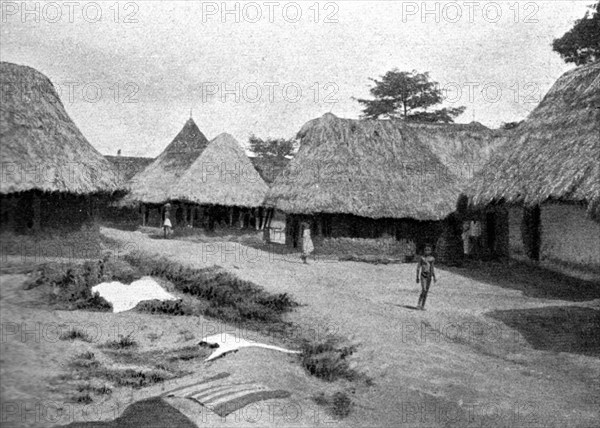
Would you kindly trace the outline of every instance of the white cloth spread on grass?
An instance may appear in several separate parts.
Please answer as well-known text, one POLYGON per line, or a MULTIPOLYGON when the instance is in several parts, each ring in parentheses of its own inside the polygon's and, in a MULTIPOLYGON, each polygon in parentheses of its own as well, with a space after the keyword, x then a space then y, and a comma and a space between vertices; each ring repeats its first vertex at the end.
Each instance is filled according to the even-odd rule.
POLYGON ((92 293, 97 293, 108 302, 112 305, 114 314, 132 309, 140 302, 150 300, 159 300, 163 301, 170 300, 177 300, 177 298, 163 289, 153 278, 146 276, 127 285, 117 281, 113 282, 105 282, 92 287, 92 293))
POLYGON ((231 352, 235 352, 244 347, 257 347, 275 350, 287 353, 299 353, 301 352, 286 349, 279 347, 246 340, 240 338, 234 335, 224 334, 217 334, 203 338, 199 343, 199 345, 207 345, 218 348, 204 361, 209 361, 231 352))

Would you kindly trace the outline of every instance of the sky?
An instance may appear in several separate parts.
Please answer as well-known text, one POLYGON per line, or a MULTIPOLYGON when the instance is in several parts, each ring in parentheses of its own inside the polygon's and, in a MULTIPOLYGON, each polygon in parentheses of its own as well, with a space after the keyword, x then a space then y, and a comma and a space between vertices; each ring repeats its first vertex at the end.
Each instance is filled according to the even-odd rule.
POLYGON ((305 122, 329 112, 348 118, 359 118, 362 109, 355 98, 369 98, 370 78, 377 78, 391 70, 428 72, 444 92, 446 107, 466 106, 466 112, 456 120, 464 124, 474 120, 490 127, 524 119, 560 75, 572 68, 551 50, 552 40, 567 32, 593 1, 386 1, 210 2, 198 1, 13 2, 1 0, 0 59, 33 67, 52 79, 70 116, 88 139, 102 153, 155 157, 167 146, 191 115, 209 140, 226 131, 246 145, 249 136, 293 138, 305 122))

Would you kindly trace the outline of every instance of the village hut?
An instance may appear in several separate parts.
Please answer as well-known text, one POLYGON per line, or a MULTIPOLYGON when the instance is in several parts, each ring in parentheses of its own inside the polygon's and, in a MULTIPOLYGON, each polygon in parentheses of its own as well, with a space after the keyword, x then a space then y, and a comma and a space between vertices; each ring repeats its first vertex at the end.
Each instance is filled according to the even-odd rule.
POLYGON ((0 73, 2 96, 0 107, 0 132, 2 143, 2 178, 0 182, 0 192, 2 199, 2 225, 12 229, 29 228, 38 229, 42 226, 76 224, 84 221, 94 214, 94 200, 90 195, 106 195, 119 189, 118 177, 113 167, 86 139, 67 113, 52 82, 43 74, 33 68, 0 61, 0 73))
POLYGON ((304 125, 298 134, 300 149, 289 165, 275 181, 267 197, 267 203, 287 213, 286 228, 288 244, 297 245, 299 232, 298 223, 309 220, 317 237, 343 237, 378 238, 387 235, 416 242, 418 252, 426 242, 435 243, 443 230, 442 221, 455 211, 456 199, 460 191, 458 180, 422 140, 416 130, 402 121, 341 119, 329 113, 304 125))
MULTIPOLYGON (((249 214, 254 210, 258 211, 254 217, 258 217, 259 223, 255 227, 262 228, 263 212, 262 208, 268 189, 267 185, 256 170, 240 145, 234 137, 226 133, 222 133, 211 141, 204 151, 185 172, 171 190, 170 199, 183 201, 207 208, 206 216, 209 222, 208 227, 212 229, 217 218, 225 216, 227 221, 231 227, 241 217, 243 223, 243 216, 249 214)), ((191 223, 198 216, 194 215, 189 219, 191 223)))
POLYGON ((113 166, 117 173, 121 188, 129 188, 131 181, 136 174, 140 173, 154 161, 154 158, 144 157, 123 156, 119 154, 115 156, 111 155, 105 155, 105 157, 113 166))
POLYGON ((503 144, 485 167, 478 173, 466 192, 473 207, 483 209, 500 206, 509 208, 509 243, 511 255, 524 254, 535 260, 545 260, 590 266, 600 266, 600 182, 600 61, 568 71, 554 84, 542 101, 531 113, 526 120, 510 133, 503 144))
MULTIPOLYGON (((151 208, 157 208, 160 212, 161 206, 170 200, 170 191, 182 175, 193 163, 208 145, 208 140, 200 130, 192 118, 189 118, 182 129, 160 155, 141 172, 135 175, 130 182, 130 192, 124 199, 124 204, 132 204, 139 203, 142 215, 142 224, 145 225, 149 220, 151 208)), ((188 216, 188 206, 178 205, 175 211, 175 221, 177 222, 188 216)), ((161 218, 157 218, 151 223, 162 224, 161 218)))

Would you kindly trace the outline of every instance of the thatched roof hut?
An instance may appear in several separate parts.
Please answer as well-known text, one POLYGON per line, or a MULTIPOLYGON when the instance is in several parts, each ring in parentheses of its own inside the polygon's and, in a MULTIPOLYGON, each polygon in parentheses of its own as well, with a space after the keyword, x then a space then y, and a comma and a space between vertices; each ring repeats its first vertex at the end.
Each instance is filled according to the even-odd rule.
POLYGON ((154 161, 154 158, 124 156, 116 155, 118 156, 105 155, 105 157, 114 167, 118 175, 119 181, 121 183, 121 187, 126 188, 128 187, 131 180, 135 175, 141 172, 154 161))
POLYGON ((568 71, 556 82, 541 102, 521 125, 511 132, 506 142, 483 170, 476 177, 466 192, 476 207, 495 202, 533 206, 549 200, 585 203, 588 207, 588 214, 600 219, 600 61, 568 71))
POLYGON ((2 101, 0 105, 0 133, 2 144, 2 154, 3 170, 0 185, 0 193, 4 194, 34 190, 49 192, 67 192, 75 194, 85 194, 117 190, 119 186, 117 175, 113 167, 86 139, 66 112, 54 86, 48 78, 33 68, 0 61, 0 82, 2 93, 2 101))
POLYGON ((208 141, 191 117, 174 139, 158 157, 147 167, 141 172, 135 175, 131 181, 131 189, 126 198, 129 201, 136 201, 153 204, 159 204, 169 200, 169 193, 171 189, 177 182, 183 173, 189 168, 208 145, 208 141))
POLYGON ((457 177, 462 187, 488 162, 492 154, 503 141, 503 132, 490 129, 477 122, 472 122, 468 124, 409 122, 405 122, 406 125, 415 130, 422 142, 427 145, 430 149, 449 169, 452 174, 457 177))
POLYGON ((247 207, 257 207, 263 204, 268 189, 267 185, 256 170, 240 145, 233 136, 223 133, 213 139, 202 153, 185 173, 181 177, 170 193, 170 199, 179 200, 205 205, 213 205, 247 207))
POLYGON ((299 151, 288 167, 275 181, 268 195, 267 203, 288 213, 298 214, 329 213, 352 214, 357 216, 373 218, 411 218, 421 220, 441 220, 453 212, 459 191, 457 179, 421 139, 416 129, 402 121, 341 119, 329 113, 304 125, 298 135, 301 143, 299 151))

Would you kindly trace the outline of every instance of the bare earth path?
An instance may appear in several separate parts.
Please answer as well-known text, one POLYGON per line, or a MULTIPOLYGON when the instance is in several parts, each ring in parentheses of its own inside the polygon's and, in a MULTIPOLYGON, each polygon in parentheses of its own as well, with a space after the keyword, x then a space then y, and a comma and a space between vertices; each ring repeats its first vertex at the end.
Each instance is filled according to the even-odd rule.
POLYGON ((581 302, 527 297, 520 290, 497 287, 440 269, 438 285, 432 286, 425 313, 405 307, 416 304, 418 293, 413 265, 374 265, 351 262, 318 261, 304 266, 296 255, 287 256, 272 254, 233 243, 196 243, 187 241, 151 239, 142 233, 103 229, 103 234, 121 243, 126 251, 135 249, 158 254, 194 267, 220 265, 244 279, 252 281, 272 292, 287 292, 303 305, 290 315, 291 320, 314 335, 332 331, 360 344, 353 363, 375 381, 372 387, 358 387, 353 398, 357 404, 352 415, 339 424, 354 426, 471 426, 589 427, 600 425, 600 360, 597 354, 571 353, 533 348, 522 334, 487 314, 492 311, 523 311, 555 307, 586 311, 597 321, 600 307, 599 299, 581 302))

